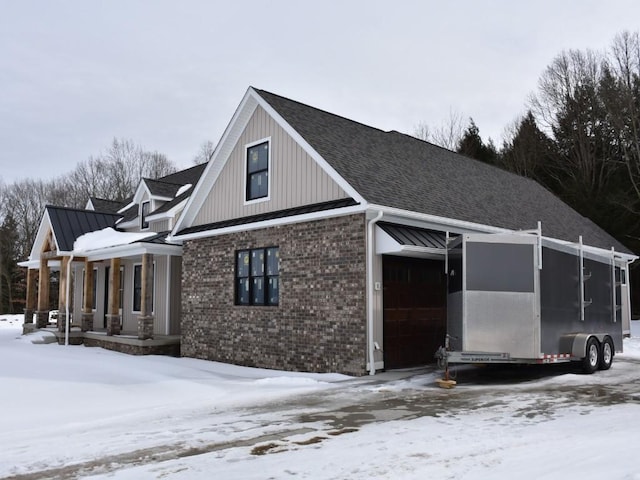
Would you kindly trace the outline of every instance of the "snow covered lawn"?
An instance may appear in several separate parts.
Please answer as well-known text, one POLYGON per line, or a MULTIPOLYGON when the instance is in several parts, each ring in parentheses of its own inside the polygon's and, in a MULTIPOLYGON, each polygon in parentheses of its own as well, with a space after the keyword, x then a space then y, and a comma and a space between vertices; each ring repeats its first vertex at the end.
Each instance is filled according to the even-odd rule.
POLYGON ((192 359, 155 356, 135 357, 95 348, 31 343, 48 333, 21 336, 22 316, 0 315, 0 478, 233 479, 303 478, 316 479, 416 479, 439 478, 466 479, 512 479, 600 478, 640 480, 640 464, 635 457, 640 446, 640 322, 632 322, 633 337, 624 341, 625 353, 616 357, 611 371, 585 376, 566 370, 550 370, 550 374, 506 381, 470 376, 453 391, 434 388, 436 373, 427 369, 354 379, 339 375, 300 374, 239 367, 192 359))

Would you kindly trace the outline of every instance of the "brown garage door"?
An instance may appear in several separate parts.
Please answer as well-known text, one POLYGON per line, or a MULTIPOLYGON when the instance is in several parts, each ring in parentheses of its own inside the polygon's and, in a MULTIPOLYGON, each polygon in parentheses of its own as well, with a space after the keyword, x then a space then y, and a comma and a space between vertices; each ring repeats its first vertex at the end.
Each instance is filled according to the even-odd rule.
POLYGON ((383 348, 385 368, 401 368, 426 364, 434 362, 434 354, 438 347, 443 344, 446 331, 446 286, 443 261, 429 260, 401 257, 383 256, 383 306, 384 310, 383 327, 383 348))

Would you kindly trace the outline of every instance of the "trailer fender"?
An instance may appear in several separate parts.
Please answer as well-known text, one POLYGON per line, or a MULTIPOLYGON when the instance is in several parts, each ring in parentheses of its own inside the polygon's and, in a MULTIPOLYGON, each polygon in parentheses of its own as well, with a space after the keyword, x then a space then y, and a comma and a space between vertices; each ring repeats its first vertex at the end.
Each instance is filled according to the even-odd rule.
POLYGON ((563 336, 560 343, 562 352, 562 350, 566 351, 570 345, 572 359, 583 359, 586 355, 587 344, 590 338, 596 338, 601 346, 605 338, 611 336, 606 333, 577 333, 563 336))

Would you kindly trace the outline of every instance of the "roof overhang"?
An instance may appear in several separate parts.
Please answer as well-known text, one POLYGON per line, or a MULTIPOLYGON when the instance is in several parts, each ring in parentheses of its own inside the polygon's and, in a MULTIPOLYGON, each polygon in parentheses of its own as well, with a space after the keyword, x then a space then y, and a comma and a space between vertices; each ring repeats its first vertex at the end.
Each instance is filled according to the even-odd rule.
POLYGON ((155 244, 153 243, 138 242, 136 243, 105 248, 88 251, 83 251, 82 254, 88 261, 99 261, 114 258, 121 258, 138 257, 144 254, 180 256, 182 256, 182 245, 155 244))
POLYGON ((398 225, 381 224, 377 224, 375 229, 376 241, 376 254, 388 254, 407 257, 439 259, 443 258, 446 254, 446 234, 439 232, 432 232, 417 228, 398 225))
POLYGON ((255 222, 214 229, 200 231, 192 233, 177 235, 172 232, 169 237, 169 241, 175 241, 190 240, 227 234, 270 227, 297 223, 335 217, 350 215, 360 213, 364 213, 366 209, 366 205, 356 205, 352 206, 325 210, 293 216, 280 217, 274 219, 255 222))

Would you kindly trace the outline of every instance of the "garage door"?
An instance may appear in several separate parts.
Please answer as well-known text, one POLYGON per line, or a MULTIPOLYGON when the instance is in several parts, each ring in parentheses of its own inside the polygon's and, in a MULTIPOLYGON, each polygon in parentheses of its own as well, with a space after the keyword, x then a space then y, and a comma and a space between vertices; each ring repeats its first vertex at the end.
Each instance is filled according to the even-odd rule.
POLYGON ((390 369, 422 365, 434 362, 434 354, 438 347, 443 344, 446 331, 446 282, 444 272, 444 265, 442 261, 390 256, 383 256, 383 306, 384 310, 383 327, 383 349, 385 368, 390 369))

